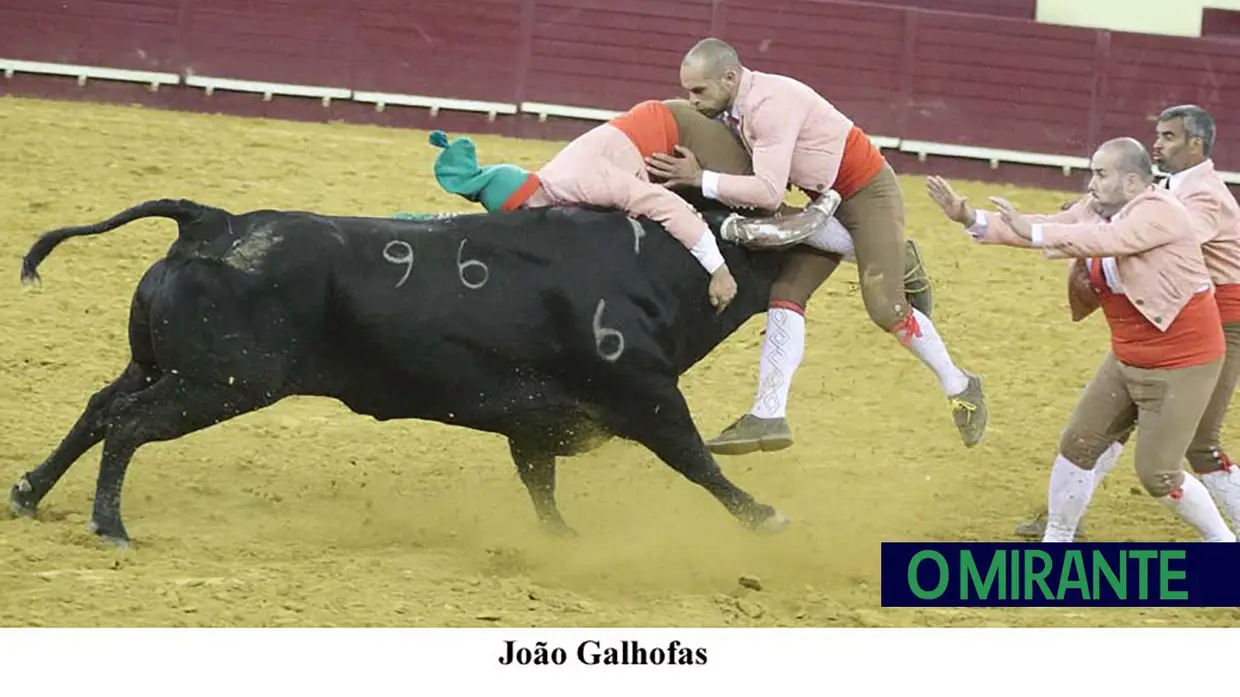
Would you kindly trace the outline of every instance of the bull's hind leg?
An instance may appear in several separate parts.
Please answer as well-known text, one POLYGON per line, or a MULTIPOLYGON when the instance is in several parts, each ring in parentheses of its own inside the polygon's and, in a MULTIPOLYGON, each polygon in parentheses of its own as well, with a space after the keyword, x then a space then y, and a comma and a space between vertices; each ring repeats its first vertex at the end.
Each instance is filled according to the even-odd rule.
POLYGON ((34 469, 24 474, 12 488, 10 494, 10 506, 13 513, 19 516, 34 516, 38 505, 75 462, 86 452, 104 439, 106 432, 106 419, 111 406, 117 398, 140 390, 152 382, 158 374, 157 369, 153 367, 131 362, 118 378, 91 397, 85 409, 69 432, 46 460, 34 469))
POLYGON ((707 448, 692 418, 683 395, 674 383, 668 384, 629 384, 626 388, 613 393, 616 400, 610 411, 616 418, 616 432, 623 437, 638 441, 655 453, 663 462, 708 491, 735 517, 748 528, 761 532, 780 532, 788 526, 789 520, 773 507, 756 501, 753 496, 730 481, 722 471, 707 448))
POLYGON ((558 509, 555 498, 556 478, 556 457, 551 452, 532 443, 510 437, 509 441, 510 451, 522 482, 528 491, 537 516, 544 529, 554 534, 568 536, 576 536, 575 531, 567 525, 558 509))
POLYGON ((129 539, 121 518, 121 496, 126 470, 136 450, 146 443, 172 440, 266 406, 278 399, 260 390, 248 391, 235 387, 196 382, 176 373, 167 373, 148 389, 116 399, 108 415, 108 425, 97 483, 91 526, 100 537, 119 546, 128 546, 129 539))

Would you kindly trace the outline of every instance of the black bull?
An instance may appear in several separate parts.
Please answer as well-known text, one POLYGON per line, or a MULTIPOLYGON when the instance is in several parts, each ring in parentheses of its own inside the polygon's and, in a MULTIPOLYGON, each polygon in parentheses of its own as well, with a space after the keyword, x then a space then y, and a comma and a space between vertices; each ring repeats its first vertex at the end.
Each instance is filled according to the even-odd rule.
MULTIPOLYGON (((148 201, 95 225, 58 229, 38 238, 23 262, 22 281, 38 281, 37 266, 65 238, 106 232, 142 217, 176 220, 180 233, 165 256, 146 271, 134 293, 129 322, 130 362, 119 377, 91 397, 82 415, 55 450, 11 489, 13 512, 29 516, 71 465, 99 441, 104 442, 91 523, 98 536, 122 546, 129 543, 120 508, 125 471, 136 450, 145 443, 172 440, 295 395, 330 397, 377 420, 424 419, 503 435, 540 521, 554 531, 571 533, 555 503, 556 457, 586 452, 612 436, 638 441, 686 478, 708 490, 738 521, 757 531, 781 531, 788 519, 731 482, 706 450, 678 384, 678 377, 755 314, 766 311, 771 283, 791 252, 758 252, 720 243, 740 290, 729 308, 720 315, 708 304, 707 276, 688 252, 657 224, 605 210, 549 208, 421 221, 326 216, 305 212, 264 210, 238 214, 184 200, 148 201)), ((715 231, 726 213, 705 213, 715 231)))

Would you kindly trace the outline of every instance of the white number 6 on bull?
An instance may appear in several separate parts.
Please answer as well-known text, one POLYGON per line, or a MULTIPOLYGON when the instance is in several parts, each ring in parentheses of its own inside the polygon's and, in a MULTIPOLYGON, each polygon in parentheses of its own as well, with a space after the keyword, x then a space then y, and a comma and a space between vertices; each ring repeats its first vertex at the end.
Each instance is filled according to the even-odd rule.
POLYGON ((461 281, 467 288, 474 289, 479 289, 483 287, 489 279, 489 269, 486 264, 480 261, 472 259, 462 262, 462 254, 466 241, 463 238, 459 247, 456 261, 458 268, 458 274, 461 281), (466 270, 471 267, 480 267, 483 275, 481 280, 476 282, 469 281, 466 277, 466 270))
POLYGON ((624 351, 624 337, 620 331, 601 326, 602 315, 605 309, 605 301, 600 298, 592 323, 594 338, 598 355, 606 361, 615 363, 624 351), (614 340, 615 346, 614 351, 607 351, 603 345, 609 338, 614 340))
POLYGON ((408 279, 412 270, 414 258, 412 247, 409 243, 399 240, 394 240, 387 243, 383 249, 382 253, 384 260, 390 263, 399 265, 402 264, 406 266, 404 274, 394 286, 399 289, 408 279), (400 253, 398 257, 396 251, 400 253))

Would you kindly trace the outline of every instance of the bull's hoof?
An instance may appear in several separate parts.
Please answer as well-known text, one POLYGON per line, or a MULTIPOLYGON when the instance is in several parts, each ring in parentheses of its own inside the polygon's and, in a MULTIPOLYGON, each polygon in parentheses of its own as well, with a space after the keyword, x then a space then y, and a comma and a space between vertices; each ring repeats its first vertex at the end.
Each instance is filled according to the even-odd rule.
POLYGON ((10 509, 15 517, 35 517, 38 502, 31 497, 33 489, 27 478, 23 476, 11 489, 10 496, 10 509))
POLYGON ((99 539, 120 550, 130 550, 132 547, 131 542, 128 537, 120 537, 108 535, 102 535, 99 539))
POLYGON ((92 520, 89 525, 89 529, 101 540, 119 549, 126 550, 131 549, 131 542, 129 537, 123 526, 119 523, 107 525, 92 520))
POLYGON ((771 514, 754 526, 754 531, 760 534, 776 534, 785 531, 791 524, 790 518, 775 509, 771 514))
POLYGON ((546 534, 556 537, 563 538, 574 538, 578 537, 577 531, 568 525, 562 520, 545 520, 541 522, 541 527, 546 534))

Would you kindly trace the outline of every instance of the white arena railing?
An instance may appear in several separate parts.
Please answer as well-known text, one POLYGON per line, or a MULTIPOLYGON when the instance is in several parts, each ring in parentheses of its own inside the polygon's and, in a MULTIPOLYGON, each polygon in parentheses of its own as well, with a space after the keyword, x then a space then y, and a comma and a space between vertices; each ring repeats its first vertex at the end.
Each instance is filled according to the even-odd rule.
MULTIPOLYGON (((509 103, 408 94, 356 91, 342 87, 316 86, 254 81, 189 74, 183 77, 177 73, 157 72, 0 58, 0 69, 6 78, 23 73, 75 78, 80 86, 92 79, 144 84, 153 92, 165 85, 180 85, 203 90, 208 96, 219 90, 258 94, 266 102, 278 97, 317 98, 326 109, 334 99, 373 104, 376 111, 381 112, 390 107, 427 109, 432 117, 444 111, 483 113, 493 122, 500 115, 530 114, 543 123, 550 117, 595 122, 607 121, 621 112, 590 107, 537 102, 509 103)), ((987 162, 993 171, 1005 163, 1058 168, 1065 176, 1088 169, 1089 159, 1077 156, 931 142, 880 135, 870 135, 876 147, 915 155, 922 163, 929 157, 946 157, 987 162)), ((1227 184, 1240 185, 1240 172, 1219 172, 1227 184)))

